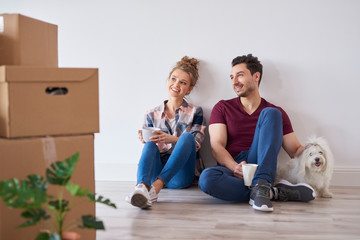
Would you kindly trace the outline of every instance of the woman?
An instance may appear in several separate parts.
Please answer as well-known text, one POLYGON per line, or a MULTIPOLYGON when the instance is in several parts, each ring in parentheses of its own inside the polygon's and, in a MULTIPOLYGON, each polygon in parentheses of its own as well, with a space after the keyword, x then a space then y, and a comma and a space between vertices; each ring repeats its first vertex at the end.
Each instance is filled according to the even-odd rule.
POLYGON ((137 177, 137 183, 134 192, 126 199, 133 205, 140 208, 146 208, 151 207, 152 203, 156 202, 158 194, 163 187, 172 188, 185 188, 190 186, 194 180, 195 170, 196 161, 200 161, 197 153, 204 139, 205 125, 205 120, 202 109, 189 103, 184 99, 185 95, 190 94, 197 82, 199 76, 197 67, 199 60, 185 56, 175 66, 170 73, 167 81, 168 99, 162 104, 148 111, 145 116, 144 127, 156 127, 162 130, 152 131, 156 135, 151 137, 149 142, 144 142, 141 129, 138 134, 140 141, 145 143, 139 163, 137 177))

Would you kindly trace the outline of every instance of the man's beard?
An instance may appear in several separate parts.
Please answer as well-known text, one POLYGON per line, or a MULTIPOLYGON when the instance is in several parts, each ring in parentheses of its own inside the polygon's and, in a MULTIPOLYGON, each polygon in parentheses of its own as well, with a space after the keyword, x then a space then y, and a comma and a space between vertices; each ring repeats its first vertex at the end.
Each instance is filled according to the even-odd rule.
POLYGON ((248 97, 253 91, 254 93, 255 88, 253 87, 249 87, 249 88, 245 90, 245 91, 241 93, 237 93, 238 97, 248 97))

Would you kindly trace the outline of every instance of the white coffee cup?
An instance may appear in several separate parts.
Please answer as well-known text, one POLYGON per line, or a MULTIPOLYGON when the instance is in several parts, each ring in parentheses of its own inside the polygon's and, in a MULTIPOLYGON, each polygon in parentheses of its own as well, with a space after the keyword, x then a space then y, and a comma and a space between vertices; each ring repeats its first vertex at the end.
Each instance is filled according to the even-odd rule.
POLYGON ((143 128, 142 129, 142 135, 145 142, 146 142, 150 141, 150 137, 155 135, 157 134, 153 133, 153 131, 160 130, 161 130, 160 128, 152 127, 145 127, 143 128))
POLYGON ((257 164, 253 164, 247 163, 242 165, 243 176, 244 178, 244 182, 246 186, 251 186, 253 178, 258 166, 257 164))

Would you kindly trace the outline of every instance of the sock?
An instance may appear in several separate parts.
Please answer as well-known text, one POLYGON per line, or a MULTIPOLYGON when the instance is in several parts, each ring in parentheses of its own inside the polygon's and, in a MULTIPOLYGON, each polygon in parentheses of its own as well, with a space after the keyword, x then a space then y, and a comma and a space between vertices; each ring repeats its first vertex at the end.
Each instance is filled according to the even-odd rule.
POLYGON ((278 189, 275 187, 271 187, 270 195, 270 199, 273 200, 277 200, 278 198, 278 189))

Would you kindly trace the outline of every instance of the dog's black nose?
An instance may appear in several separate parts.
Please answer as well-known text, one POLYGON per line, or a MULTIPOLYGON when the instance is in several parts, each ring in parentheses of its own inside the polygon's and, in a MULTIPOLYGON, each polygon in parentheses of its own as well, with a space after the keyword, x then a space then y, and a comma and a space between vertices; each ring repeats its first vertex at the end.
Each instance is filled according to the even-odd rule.
POLYGON ((315 161, 318 162, 321 160, 319 158, 315 158, 315 161))

